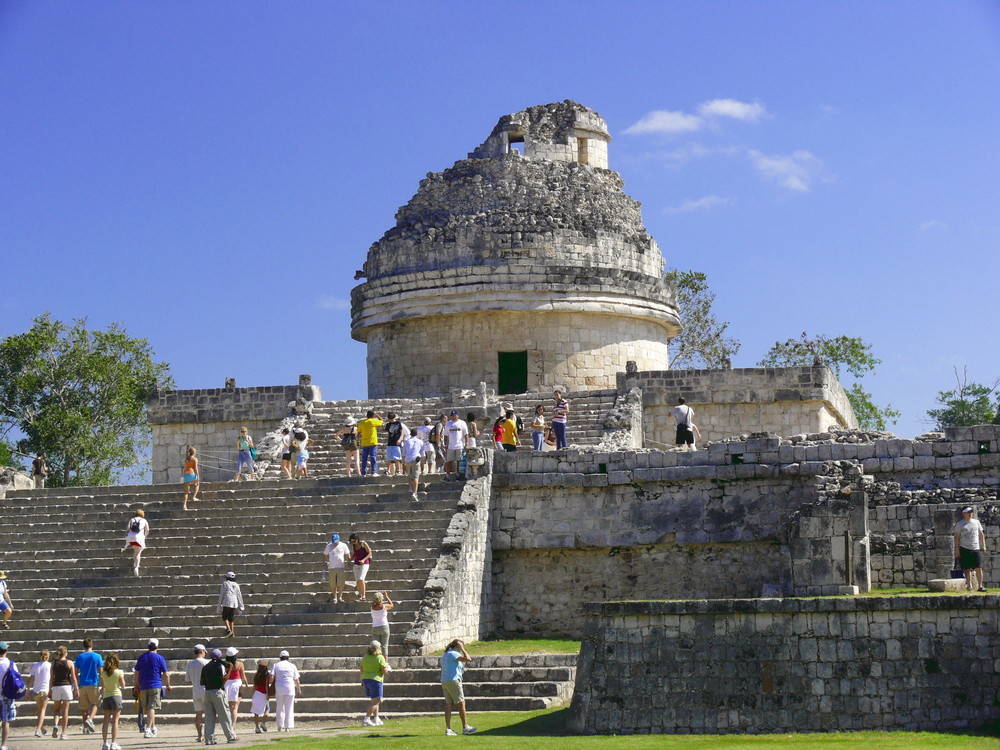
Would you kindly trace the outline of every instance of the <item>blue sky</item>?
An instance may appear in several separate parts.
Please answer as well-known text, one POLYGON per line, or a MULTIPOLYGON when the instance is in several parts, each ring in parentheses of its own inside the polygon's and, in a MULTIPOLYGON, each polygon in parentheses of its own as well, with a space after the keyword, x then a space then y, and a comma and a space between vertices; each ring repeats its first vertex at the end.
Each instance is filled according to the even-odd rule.
POLYGON ((330 399, 365 396, 364 345, 350 340, 347 304, 355 270, 427 172, 445 169, 481 142, 502 114, 569 97, 598 110, 612 129, 611 167, 620 172, 671 266, 708 272, 720 315, 743 345, 735 365, 752 366, 772 343, 804 332, 863 336, 885 362, 867 384, 877 400, 903 410, 897 434, 918 435, 937 391, 953 386, 953 365, 980 382, 1000 378, 1000 179, 1000 2, 504 2, 65 2, 6 0, 0 6, 0 337, 21 332, 44 310, 61 319, 86 316, 95 327, 120 320, 132 335, 147 337, 183 388, 218 387, 231 375, 243 386, 291 383, 308 371, 330 399))

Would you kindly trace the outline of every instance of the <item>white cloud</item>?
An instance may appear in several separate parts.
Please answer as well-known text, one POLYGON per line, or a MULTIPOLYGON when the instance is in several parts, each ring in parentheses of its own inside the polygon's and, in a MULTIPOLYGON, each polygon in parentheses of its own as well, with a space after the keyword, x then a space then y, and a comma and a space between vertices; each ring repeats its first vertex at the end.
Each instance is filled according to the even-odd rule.
POLYGON ((666 213, 670 214, 687 213, 701 210, 705 210, 732 203, 732 199, 713 195, 709 195, 696 199, 686 199, 680 205, 666 208, 666 213))
POLYGON ((691 132, 699 130, 704 123, 701 117, 678 111, 657 110, 649 113, 625 130, 625 134, 664 133, 672 133, 691 132))
POLYGON ((947 229, 947 223, 934 219, 920 223, 917 228, 919 232, 924 232, 932 230, 942 230, 947 229))
POLYGON ((803 192, 809 191, 813 183, 824 176, 824 162, 809 151, 801 150, 785 155, 767 155, 755 150, 748 150, 748 155, 753 165, 762 176, 788 189, 803 192))
POLYGON ((714 99, 703 103, 698 106, 698 112, 703 118, 718 117, 727 117, 751 123, 756 122, 766 115, 766 109, 761 102, 747 103, 732 99, 714 99))
POLYGON ((321 309, 344 310, 350 310, 351 306, 350 300, 347 300, 330 296, 322 296, 317 301, 317 307, 321 309))

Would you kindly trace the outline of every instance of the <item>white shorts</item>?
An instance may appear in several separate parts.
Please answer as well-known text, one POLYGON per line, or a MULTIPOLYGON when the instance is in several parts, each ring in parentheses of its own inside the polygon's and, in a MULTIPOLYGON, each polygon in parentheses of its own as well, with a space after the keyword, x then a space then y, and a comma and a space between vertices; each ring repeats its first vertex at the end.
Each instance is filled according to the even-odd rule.
POLYGON ((354 578, 356 582, 361 581, 365 581, 366 579, 369 568, 369 564, 365 563, 367 564, 359 565, 355 564, 353 572, 354 572, 354 578))
POLYGON ((51 687, 52 701, 73 701, 73 689, 71 685, 65 685, 63 686, 55 686, 51 687))
POLYGON ((240 698, 239 691, 243 681, 236 679, 226 680, 224 687, 225 692, 228 702, 237 702, 240 698))
POLYGON ((193 709, 195 713, 203 713, 205 704, 205 693, 203 691, 199 693, 192 693, 193 709))
POLYGON ((269 712, 269 700, 266 694, 255 690, 253 695, 251 711, 254 716, 261 716, 269 712))

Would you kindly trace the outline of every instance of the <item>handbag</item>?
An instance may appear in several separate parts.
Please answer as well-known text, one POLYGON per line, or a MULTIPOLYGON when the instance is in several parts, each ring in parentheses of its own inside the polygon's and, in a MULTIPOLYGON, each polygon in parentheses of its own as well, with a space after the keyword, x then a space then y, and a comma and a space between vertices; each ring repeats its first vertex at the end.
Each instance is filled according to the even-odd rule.
POLYGON ((255 447, 251 446, 249 449, 250 455, 252 460, 256 461, 257 459, 257 451, 255 447))

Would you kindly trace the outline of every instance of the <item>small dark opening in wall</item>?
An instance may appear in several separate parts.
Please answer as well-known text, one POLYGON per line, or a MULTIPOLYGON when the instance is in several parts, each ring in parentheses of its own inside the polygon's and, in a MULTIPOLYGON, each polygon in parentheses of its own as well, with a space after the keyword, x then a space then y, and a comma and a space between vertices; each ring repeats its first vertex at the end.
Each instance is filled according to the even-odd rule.
POLYGON ((936 658, 928 658, 924 660, 925 672, 929 674, 938 674, 942 671, 939 663, 936 658))
POLYGON ((518 152, 521 156, 524 156, 525 147, 524 144, 524 134, 517 132, 508 132, 507 136, 508 152, 514 151, 518 152))
POLYGON ((735 453, 731 455, 731 463, 735 465, 744 463, 744 457, 742 453, 735 453))
POLYGON ((989 441, 978 441, 978 454, 986 454, 990 453, 990 445, 989 441))
POLYGON ((599 463, 598 468, 598 473, 603 474, 607 474, 607 464, 605 463, 599 463))

